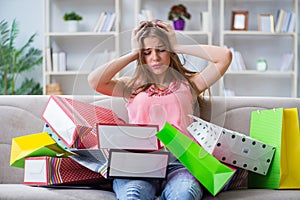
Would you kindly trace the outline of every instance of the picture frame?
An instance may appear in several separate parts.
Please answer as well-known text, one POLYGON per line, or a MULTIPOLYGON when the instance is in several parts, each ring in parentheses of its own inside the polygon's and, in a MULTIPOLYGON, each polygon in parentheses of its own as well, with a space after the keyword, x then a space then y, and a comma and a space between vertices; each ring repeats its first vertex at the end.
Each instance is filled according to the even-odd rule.
POLYGON ((232 11, 232 15, 231 30, 237 30, 244 31, 248 30, 248 11, 232 11))
POLYGON ((267 32, 274 32, 274 19, 273 15, 269 14, 259 14, 258 17, 258 31, 267 32))

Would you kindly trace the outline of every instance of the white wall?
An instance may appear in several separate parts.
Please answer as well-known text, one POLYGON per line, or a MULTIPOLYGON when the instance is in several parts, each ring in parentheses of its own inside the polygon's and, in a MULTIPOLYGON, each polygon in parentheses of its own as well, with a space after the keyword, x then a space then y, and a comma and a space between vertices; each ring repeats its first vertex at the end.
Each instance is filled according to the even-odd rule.
MULTIPOLYGON (((0 0, 0 20, 6 19, 11 23, 13 19, 16 19, 19 23, 20 32, 18 40, 16 45, 21 45, 34 33, 38 34, 35 40, 34 45, 36 47, 42 49, 43 41, 43 0, 0 0)), ((131 30, 134 26, 134 0, 122 0, 121 3, 122 12, 121 23, 121 30, 126 32, 131 30)), ((31 76, 36 77, 36 80, 42 82, 42 65, 34 72, 28 74, 31 76)), ((130 47, 130 38, 121 41, 122 52, 126 52, 130 47)), ((215 10, 218 10, 219 4, 219 0, 213 0, 213 5, 215 10)), ((215 21, 213 27, 213 31, 218 32, 219 30, 218 25, 218 21, 215 21)), ((213 40, 213 44, 218 44, 219 40, 217 35, 213 40)), ((298 80, 298 97, 300 97, 300 85, 298 80)), ((219 13, 215 12, 214 19, 218 19, 218 14, 219 13)), ((299 26, 300 28, 300 20, 298 20, 299 26)), ((300 74, 300 69, 298 73, 300 74)), ((299 47, 299 41, 298 44, 299 47)), ((299 52, 298 55, 299 58, 299 52)))
MULTIPOLYGON (((19 28, 20 32, 18 37, 16 46, 20 46, 24 44, 32 34, 37 33, 37 35, 33 44, 34 47, 41 49, 43 48, 43 30, 44 26, 43 21, 43 0, 0 0, 0 20, 4 20, 8 21, 10 26, 15 18, 19 24, 19 28)), ((121 19, 123 22, 121 25, 121 30, 126 31, 130 31, 134 27, 133 0, 121 0, 122 15, 121 19), (125 22, 130 22, 128 23, 124 23, 125 22)), ((34 72, 30 72, 26 74, 30 77, 35 77, 37 81, 42 82, 42 65, 38 66, 34 72)), ((121 45, 125 50, 129 47, 127 42, 131 40, 126 38, 121 45)))
MULTIPOLYGON (((32 34, 37 33, 37 35, 34 41, 33 46, 42 50, 43 38, 43 0, 25 0, 27 1, 21 0, 0 0, 0 21, 5 20, 9 22, 10 27, 12 22, 15 18, 19 25, 19 35, 16 41, 16 46, 18 47, 24 45, 32 34)), ((42 64, 34 70, 36 71, 26 73, 30 77, 35 77, 36 81, 42 82, 42 64)))

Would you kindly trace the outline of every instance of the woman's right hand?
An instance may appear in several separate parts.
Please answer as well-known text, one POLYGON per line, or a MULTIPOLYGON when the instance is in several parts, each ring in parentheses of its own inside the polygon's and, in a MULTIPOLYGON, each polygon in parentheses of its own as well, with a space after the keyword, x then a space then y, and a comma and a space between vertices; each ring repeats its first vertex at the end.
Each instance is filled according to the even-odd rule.
POLYGON ((131 41, 131 48, 133 53, 138 53, 140 49, 139 46, 138 39, 138 35, 140 34, 137 34, 141 31, 143 27, 146 23, 147 22, 141 22, 139 26, 135 28, 132 32, 131 41))

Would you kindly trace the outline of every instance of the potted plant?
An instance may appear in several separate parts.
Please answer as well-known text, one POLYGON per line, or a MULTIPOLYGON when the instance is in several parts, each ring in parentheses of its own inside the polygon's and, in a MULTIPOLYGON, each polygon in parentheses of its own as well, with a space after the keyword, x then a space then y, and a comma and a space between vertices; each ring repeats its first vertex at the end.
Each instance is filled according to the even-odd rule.
POLYGON ((63 18, 68 24, 68 30, 71 32, 77 32, 78 30, 79 23, 77 23, 83 19, 81 15, 80 15, 74 11, 70 11, 72 12, 68 12, 64 14, 63 18))
POLYGON ((182 4, 180 4, 172 6, 168 14, 168 20, 174 21, 173 22, 175 31, 176 30, 183 30, 185 25, 185 22, 184 17, 185 19, 189 19, 191 18, 191 14, 188 12, 186 7, 182 4))
POLYGON ((32 78, 31 79, 24 76, 24 72, 34 70, 36 66, 41 66, 43 58, 41 50, 31 47, 31 43, 32 44, 36 35, 36 34, 31 35, 25 44, 18 49, 15 44, 19 31, 17 22, 14 19, 10 28, 9 27, 8 22, 3 19, 0 23, 0 94, 5 95, 13 95, 17 94, 21 95, 35 95, 42 94, 42 89, 41 85, 32 78))

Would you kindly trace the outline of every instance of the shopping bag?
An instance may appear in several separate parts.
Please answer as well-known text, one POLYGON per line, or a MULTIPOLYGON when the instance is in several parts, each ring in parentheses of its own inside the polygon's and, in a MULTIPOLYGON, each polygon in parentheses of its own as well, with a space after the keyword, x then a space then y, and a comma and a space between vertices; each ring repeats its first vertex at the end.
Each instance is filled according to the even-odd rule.
POLYGON ((156 135, 164 144, 174 155, 195 177, 212 195, 216 195, 226 184, 231 178, 235 172, 235 169, 229 167, 223 164, 205 150, 197 143, 186 136, 173 126, 166 122, 164 126, 156 135))
POLYGON ((62 148, 67 150, 70 149, 61 139, 52 129, 47 123, 45 123, 43 128, 43 132, 47 132, 49 135, 57 144, 58 145, 62 148))
POLYGON ((189 125, 187 129, 192 136, 196 139, 203 148, 215 157, 222 162, 250 171, 264 175, 267 174, 270 165, 272 161, 275 150, 275 147, 262 142, 238 132, 227 129, 201 119, 195 116, 191 116, 195 121, 189 125))
POLYGON ((169 162, 169 152, 163 151, 146 152, 144 151, 134 151, 134 152, 118 149, 110 149, 109 159, 108 172, 108 177, 113 178, 120 178, 137 179, 141 178, 143 179, 145 178, 166 179, 168 160, 169 162))
POLYGON ((79 164, 70 158, 60 158, 43 156, 41 157, 29 157, 25 159, 24 174, 24 184, 29 185, 47 186, 52 185, 97 185, 103 183, 105 179, 98 173, 92 171, 79 164))
POLYGON ((160 143, 155 135, 158 131, 158 125, 149 125, 127 124, 121 125, 115 124, 110 124, 98 123, 97 126, 97 132, 100 148, 118 149, 137 150, 154 151, 160 149, 160 143))
POLYGON ((105 178, 107 178, 108 161, 109 153, 109 149, 103 148, 99 149, 70 149, 71 152, 75 154, 74 156, 70 156, 70 158, 77 162, 79 164, 91 170, 92 171, 99 173, 105 178))
POLYGON ((37 133, 18 137, 12 139, 12 143, 10 159, 10 165, 15 167, 24 168, 24 159, 27 157, 42 156, 65 157, 66 157, 73 154, 68 151, 63 149, 59 146, 57 144, 46 132, 40 132, 42 133, 37 133))
POLYGON ((270 145, 275 146, 276 150, 273 161, 269 170, 269 172, 266 176, 262 176, 253 173, 249 173, 248 184, 250 188, 262 188, 285 189, 296 189, 300 188, 300 175, 299 171, 300 159, 300 138, 299 129, 298 108, 287 108, 289 109, 280 108, 276 109, 262 110, 252 112, 251 116, 250 131, 250 136, 266 143, 270 145))
POLYGON ((124 124, 125 122, 116 115, 112 110, 98 106, 68 98, 64 98, 59 96, 52 95, 49 99, 45 108, 42 115, 43 120, 48 124, 51 128, 62 140, 68 147, 73 148, 84 149, 88 149, 99 148, 97 137, 96 128, 96 123, 107 123, 124 124))

